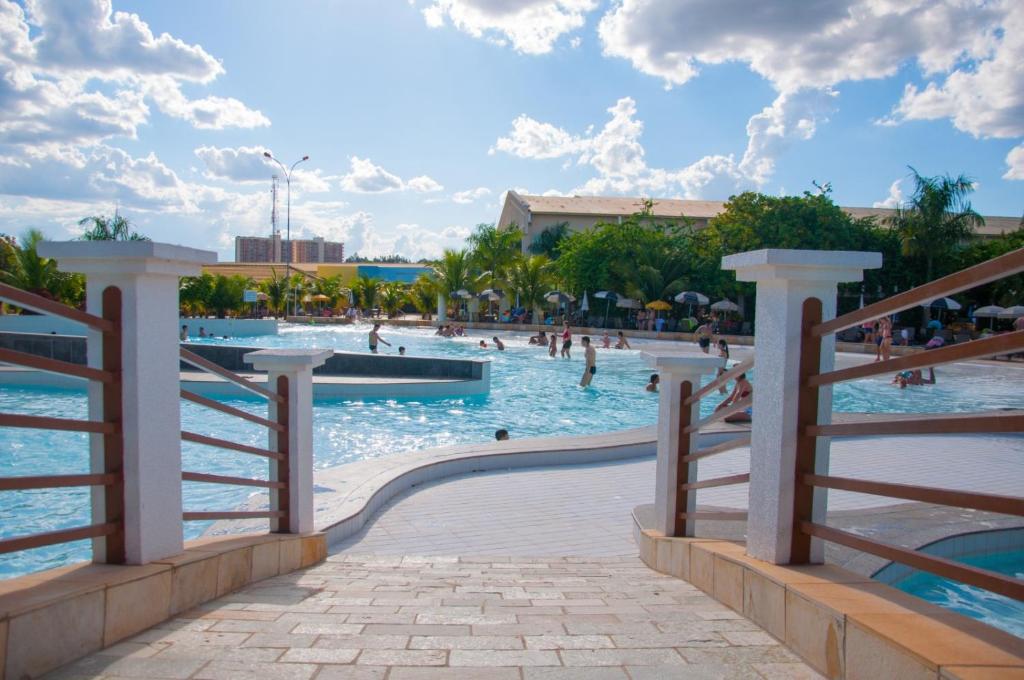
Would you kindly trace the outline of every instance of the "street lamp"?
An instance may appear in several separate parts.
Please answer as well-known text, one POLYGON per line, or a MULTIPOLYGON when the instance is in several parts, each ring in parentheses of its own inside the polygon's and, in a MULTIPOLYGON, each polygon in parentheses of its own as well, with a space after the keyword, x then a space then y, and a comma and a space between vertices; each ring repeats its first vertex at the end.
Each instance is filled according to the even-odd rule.
MULTIPOLYGON (((269 151, 264 151, 264 157, 280 166, 285 175, 287 191, 286 206, 286 228, 287 232, 286 239, 288 242, 288 255, 286 261, 286 271, 290 273, 290 266, 292 259, 292 250, 293 246, 290 237, 290 181, 292 172, 296 166, 300 163, 308 160, 310 156, 306 155, 294 163, 288 168, 277 159, 273 157, 269 151)), ((296 308, 295 302, 293 300, 293 314, 296 308)))

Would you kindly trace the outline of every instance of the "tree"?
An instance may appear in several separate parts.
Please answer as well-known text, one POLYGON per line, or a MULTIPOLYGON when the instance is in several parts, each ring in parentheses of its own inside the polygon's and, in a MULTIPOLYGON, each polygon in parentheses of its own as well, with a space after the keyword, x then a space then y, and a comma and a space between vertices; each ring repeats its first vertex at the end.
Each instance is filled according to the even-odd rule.
POLYGON ((360 276, 353 281, 351 287, 351 291, 355 298, 357 304, 361 309, 368 310, 376 306, 377 298, 380 288, 382 282, 378 279, 370 277, 360 276))
POLYGON ((459 250, 445 249, 441 258, 430 265, 431 273, 437 283, 438 292, 449 298, 458 290, 463 289, 472 291, 470 257, 468 250, 459 250))
POLYGON ((0 272, 0 280, 7 284, 50 299, 58 300, 73 306, 79 306, 84 296, 84 279, 79 275, 60 271, 55 260, 42 257, 37 253, 37 245, 46 239, 40 230, 31 229, 24 233, 17 244, 13 244, 8 240, 3 240, 0 245, 4 250, 5 269, 0 272))
POLYGON ((111 218, 104 216, 93 216, 80 219, 78 225, 88 227, 81 239, 86 240, 145 241, 151 239, 134 231, 129 221, 117 213, 111 218))
POLYGON ((259 284, 259 289, 267 295, 268 308, 276 314, 283 313, 288 296, 288 277, 284 276, 278 276, 276 268, 271 268, 271 278, 266 279, 259 284))
POLYGON ((213 311, 218 318, 224 318, 229 311, 236 311, 244 307, 244 291, 253 284, 251 279, 241 275, 234 275, 230 276, 216 275, 208 303, 209 309, 213 311))
POLYGON ((925 266, 923 283, 933 280, 937 263, 941 264, 951 260, 954 252, 973 237, 975 228, 984 225, 984 219, 972 209, 968 196, 974 191, 974 182, 962 174, 956 177, 948 176, 924 177, 911 167, 915 188, 910 200, 897 208, 894 215, 886 220, 891 228, 898 233, 902 243, 904 255, 923 259, 925 266))
POLYGON ((691 264, 677 254, 667 250, 661 251, 649 251, 641 256, 626 287, 626 294, 647 304, 656 300, 671 301, 674 296, 685 289, 691 264))
POLYGON ((419 275, 413 283, 406 291, 406 299, 424 318, 428 318, 432 312, 436 303, 438 288, 437 283, 427 272, 419 275))
POLYGON ((397 315, 406 300, 405 289, 405 285, 398 281, 383 283, 379 286, 379 294, 380 304, 385 313, 390 317, 397 315))
POLYGON ((512 290, 519 298, 519 305, 534 310, 534 317, 539 318, 537 311, 543 306, 545 293, 549 291, 553 282, 551 261, 543 255, 534 255, 527 257, 519 256, 509 269, 508 278, 512 290))
POLYGON ((317 294, 326 296, 328 304, 332 310, 336 308, 341 297, 348 295, 349 290, 342 285, 342 278, 340 274, 336 274, 318 279, 315 284, 315 289, 317 294))
POLYGON ((204 273, 199 276, 193 277, 183 277, 179 284, 179 303, 187 314, 199 315, 208 313, 216 279, 214 275, 208 273, 204 273))
POLYGON ((560 254, 560 247, 563 240, 569 233, 569 227, 568 222, 562 222, 548 227, 535 236, 529 246, 529 251, 535 255, 544 255, 552 260, 557 260, 560 254))
POLYGON ((483 288, 493 288, 500 287, 505 279, 506 272, 521 251, 522 232, 515 226, 502 229, 493 224, 478 224, 475 232, 468 237, 467 241, 471 251, 471 263, 479 272, 478 280, 484 284, 483 288))

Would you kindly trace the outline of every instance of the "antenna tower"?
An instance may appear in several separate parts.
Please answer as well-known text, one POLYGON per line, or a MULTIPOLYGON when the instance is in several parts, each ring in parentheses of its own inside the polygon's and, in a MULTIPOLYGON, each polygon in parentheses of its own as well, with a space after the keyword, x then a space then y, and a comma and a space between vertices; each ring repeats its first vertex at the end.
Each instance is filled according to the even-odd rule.
POLYGON ((272 177, 272 186, 271 191, 272 197, 271 220, 272 232, 272 236, 279 235, 280 231, 279 226, 278 199, 279 189, 279 177, 275 173, 272 177))

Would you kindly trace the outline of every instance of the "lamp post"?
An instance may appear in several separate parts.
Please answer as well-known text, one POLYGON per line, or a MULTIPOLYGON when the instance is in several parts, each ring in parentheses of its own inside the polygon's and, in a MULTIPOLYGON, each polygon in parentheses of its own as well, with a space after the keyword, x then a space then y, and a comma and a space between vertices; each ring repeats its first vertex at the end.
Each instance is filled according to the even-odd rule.
MULTIPOLYGON (((288 255, 286 261, 286 271, 290 273, 290 266, 292 259, 292 245, 290 237, 290 180, 292 172, 296 166, 300 163, 308 160, 310 156, 306 155, 294 163, 288 168, 277 159, 273 157, 269 151, 264 151, 264 157, 280 166, 285 175, 287 191, 286 192, 286 238, 288 242, 288 255)), ((293 314, 296 308, 295 301, 293 301, 293 314)))

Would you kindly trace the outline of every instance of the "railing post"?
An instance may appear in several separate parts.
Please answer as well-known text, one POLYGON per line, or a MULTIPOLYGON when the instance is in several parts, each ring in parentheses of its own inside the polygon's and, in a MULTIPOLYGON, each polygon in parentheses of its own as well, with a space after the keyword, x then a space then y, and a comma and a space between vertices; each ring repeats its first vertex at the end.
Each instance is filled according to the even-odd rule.
MULTIPOLYGON (((120 416, 116 412, 115 397, 97 384, 89 386, 89 415, 92 420, 119 419, 123 448, 122 466, 123 492, 124 563, 142 564, 180 553, 183 549, 180 424, 180 378, 178 354, 178 285, 180 276, 200 274, 202 264, 216 262, 215 253, 148 241, 115 242, 107 241, 46 242, 39 245, 40 255, 56 259, 61 270, 86 274, 87 312, 104 317, 105 291, 112 287, 121 291, 120 373, 121 377, 120 416)), ((108 437, 93 435, 90 440, 91 472, 104 472, 116 463, 116 451, 107 452, 108 437)), ((113 361, 114 353, 105 358, 103 350, 115 340, 89 330, 87 346, 89 366, 103 369, 105 361, 113 361)), ((101 490, 93 495, 93 515, 99 520, 117 511, 109 507, 101 490)), ((94 560, 116 561, 116 547, 112 541, 110 549, 101 541, 94 544, 94 560)))
MULTIPOLYGON (((817 493, 821 508, 815 513, 815 489, 803 481, 804 474, 815 474, 818 470, 818 437, 806 434, 806 427, 819 424, 820 398, 820 387, 808 385, 809 377, 820 373, 822 338, 813 336, 812 328, 822 321, 822 301, 816 298, 807 298, 802 305, 797 417, 796 452, 794 471, 794 495, 790 563, 804 564, 812 561, 811 537, 801 530, 801 522, 813 520, 816 514, 823 519, 827 508, 827 494, 817 493)), ((819 562, 822 555, 814 555, 819 562)))
POLYGON ((681 459, 697 448, 698 432, 686 433, 686 428, 700 419, 700 401, 685 406, 685 400, 699 388, 702 376, 713 373, 726 362, 722 358, 645 352, 644 356, 658 372, 660 380, 655 502, 655 529, 667 536, 693 536, 694 523, 692 519, 683 519, 681 513, 696 511, 696 493, 683 491, 680 486, 697 480, 697 462, 685 463, 681 459))
POLYGON ((321 365, 334 353, 330 350, 308 349, 268 349, 246 353, 242 359, 258 370, 268 372, 268 383, 285 401, 270 400, 268 419, 286 426, 284 433, 269 429, 269 448, 287 455, 285 461, 271 461, 269 479, 288 483, 284 490, 271 489, 270 497, 271 509, 285 512, 284 517, 271 519, 271 531, 282 533, 310 533, 314 531, 312 417, 313 369, 321 365))
POLYGON ((96 490, 103 495, 103 522, 118 524, 119 530, 103 539, 102 549, 93 553, 107 563, 120 564, 126 561, 125 546, 124 449, 122 367, 122 294, 119 288, 111 286, 103 290, 102 305, 103 318, 115 324, 114 329, 102 333, 102 368, 112 373, 115 381, 101 385, 103 420, 114 425, 116 431, 102 436, 103 472, 117 474, 117 482, 96 490))
MULTIPOLYGON (((801 345, 804 302, 810 298, 820 299, 822 319, 835 318, 837 283, 862 280, 864 269, 881 267, 881 255, 877 253, 830 251, 777 250, 767 249, 723 257, 722 268, 736 270, 738 281, 757 282, 756 328, 751 463, 747 531, 747 554, 769 562, 783 564, 805 556, 792 554, 794 543, 794 515, 797 510, 797 457, 801 376, 801 345)), ((819 473, 828 473, 828 439, 820 438, 814 444, 814 451, 801 457, 802 464, 810 460, 819 473)), ((834 335, 821 340, 815 372, 830 370, 834 363, 834 335)), ((815 416, 819 423, 831 422, 831 388, 819 389, 815 416)), ((824 493, 814 493, 811 503, 811 516, 824 520, 824 493)), ((814 562, 821 561, 823 554, 818 541, 814 541, 807 560, 814 562)), ((808 499, 801 496, 800 512, 806 512, 808 499)), ((814 357, 807 357, 809 371, 815 362, 814 357)), ((806 409, 813 408, 807 394, 806 409)))

